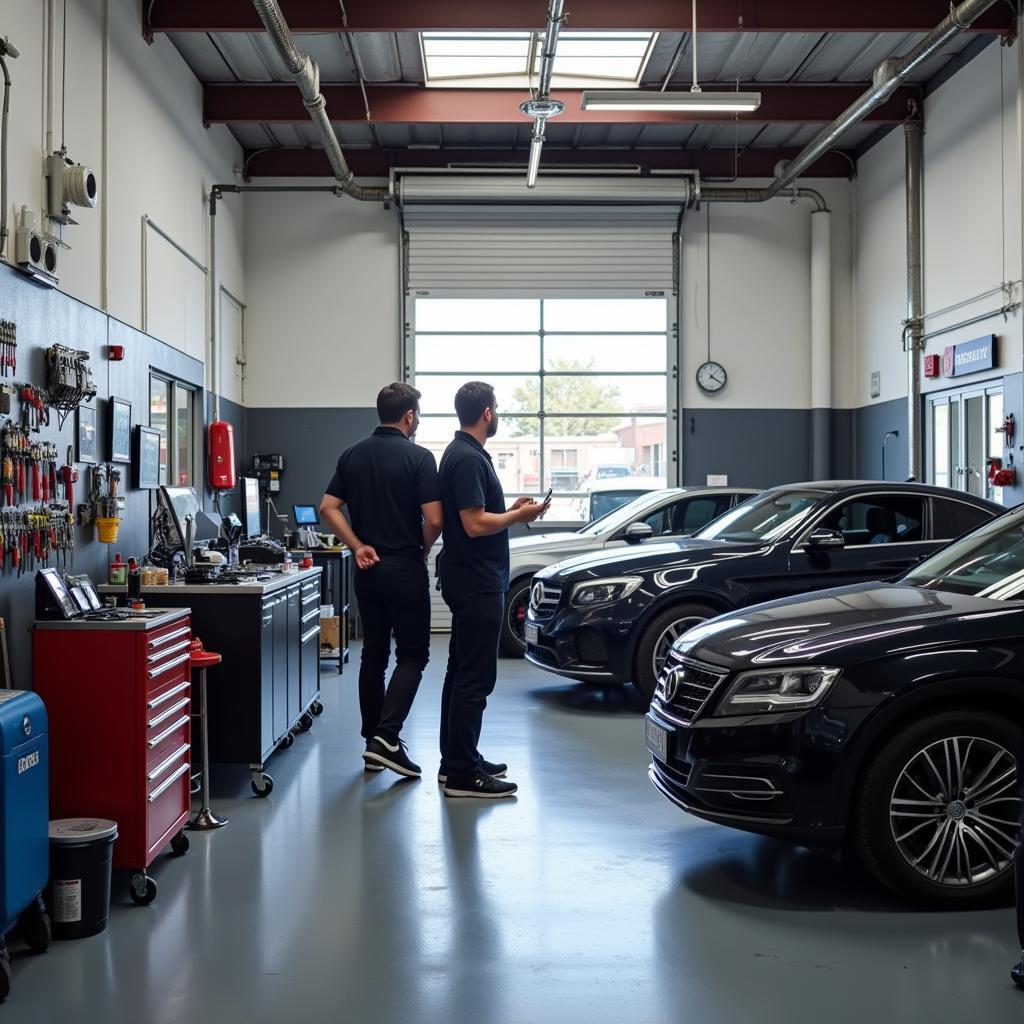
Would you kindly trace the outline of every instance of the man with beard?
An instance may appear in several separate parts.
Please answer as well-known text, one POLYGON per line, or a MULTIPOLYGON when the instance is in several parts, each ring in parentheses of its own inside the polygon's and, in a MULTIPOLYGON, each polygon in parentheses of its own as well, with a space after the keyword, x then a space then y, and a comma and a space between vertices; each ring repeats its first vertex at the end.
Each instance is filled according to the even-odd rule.
POLYGON ((438 778, 447 797, 500 798, 514 795, 517 785, 503 780, 508 766, 484 760, 477 749, 486 702, 496 683, 498 644, 509 576, 508 528, 513 524, 533 522, 549 507, 521 497, 506 511, 503 489, 484 445, 498 430, 497 403, 492 385, 474 380, 459 388, 454 404, 461 428, 442 456, 439 473, 441 497, 444 510, 443 547, 439 560, 439 576, 443 598, 452 611, 452 630, 447 671, 442 696, 440 736, 441 763, 438 778))

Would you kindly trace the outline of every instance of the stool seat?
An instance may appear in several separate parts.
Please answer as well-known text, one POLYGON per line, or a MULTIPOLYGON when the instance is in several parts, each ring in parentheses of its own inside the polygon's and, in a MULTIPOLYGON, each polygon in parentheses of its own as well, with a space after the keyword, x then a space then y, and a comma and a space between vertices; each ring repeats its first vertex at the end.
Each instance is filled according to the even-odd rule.
POLYGON ((218 653, 202 650, 200 651, 191 651, 191 666, 195 669, 207 668, 221 663, 223 657, 218 653))

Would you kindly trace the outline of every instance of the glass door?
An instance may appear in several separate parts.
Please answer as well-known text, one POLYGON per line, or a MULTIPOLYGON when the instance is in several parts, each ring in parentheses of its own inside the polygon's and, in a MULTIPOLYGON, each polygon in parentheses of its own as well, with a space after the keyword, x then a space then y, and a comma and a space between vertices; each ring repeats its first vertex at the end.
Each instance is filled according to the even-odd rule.
POLYGON ((998 502, 1002 501, 1002 489, 992 487, 988 480, 988 457, 1003 457, 1003 439, 999 429, 1003 424, 1003 394, 1001 386, 976 388, 957 393, 936 396, 928 398, 928 450, 929 480, 936 485, 949 487, 998 502))

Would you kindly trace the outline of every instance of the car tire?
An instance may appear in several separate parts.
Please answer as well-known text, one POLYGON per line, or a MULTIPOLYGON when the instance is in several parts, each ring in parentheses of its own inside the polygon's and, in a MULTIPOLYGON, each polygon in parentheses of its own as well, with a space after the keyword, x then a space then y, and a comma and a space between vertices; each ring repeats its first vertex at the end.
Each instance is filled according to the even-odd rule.
POLYGON ((1021 730, 1010 720, 978 709, 936 712, 901 728, 868 757, 871 765, 861 783, 853 821, 853 839, 862 861, 882 883, 913 903, 932 909, 970 909, 1002 904, 1010 898, 1019 808, 1018 791, 1012 769, 1021 730), (999 823, 977 817, 980 812, 999 823), (908 815, 929 814, 919 820, 908 815), (930 823, 933 805, 935 824, 930 823))
MULTIPOLYGON (((521 611, 524 617, 529 604, 529 599, 532 577, 525 577, 513 582, 506 593, 499 645, 500 653, 506 657, 522 659, 525 655, 525 641, 516 633, 512 617, 521 611)), ((523 630, 520 625, 520 635, 523 630)))
POLYGON ((698 604, 685 604, 670 608, 655 617, 645 628, 638 643, 634 664, 633 683, 648 703, 653 697, 657 681, 655 665, 655 655, 661 645, 670 641, 673 631, 679 636, 688 629, 718 614, 714 609, 698 604))

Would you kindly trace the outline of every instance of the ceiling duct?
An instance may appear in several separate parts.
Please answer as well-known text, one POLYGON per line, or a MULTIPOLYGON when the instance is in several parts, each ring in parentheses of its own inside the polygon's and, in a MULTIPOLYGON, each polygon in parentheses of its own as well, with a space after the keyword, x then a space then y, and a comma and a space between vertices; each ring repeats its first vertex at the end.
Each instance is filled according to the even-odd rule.
POLYGON ((319 90, 319 70, 314 60, 296 47, 290 30, 276 0, 253 0, 253 5, 286 68, 299 87, 306 108, 320 136, 334 175, 345 193, 358 200, 384 202, 389 199, 388 188, 361 186, 355 182, 353 173, 347 163, 327 113, 325 100, 319 90))
POLYGON ((398 177, 397 196, 403 206, 422 204, 453 205, 534 205, 659 206, 685 207, 692 202, 694 190, 691 178, 645 178, 637 177, 551 176, 538 181, 535 189, 525 186, 520 176, 488 175, 447 174, 404 174, 398 177))

